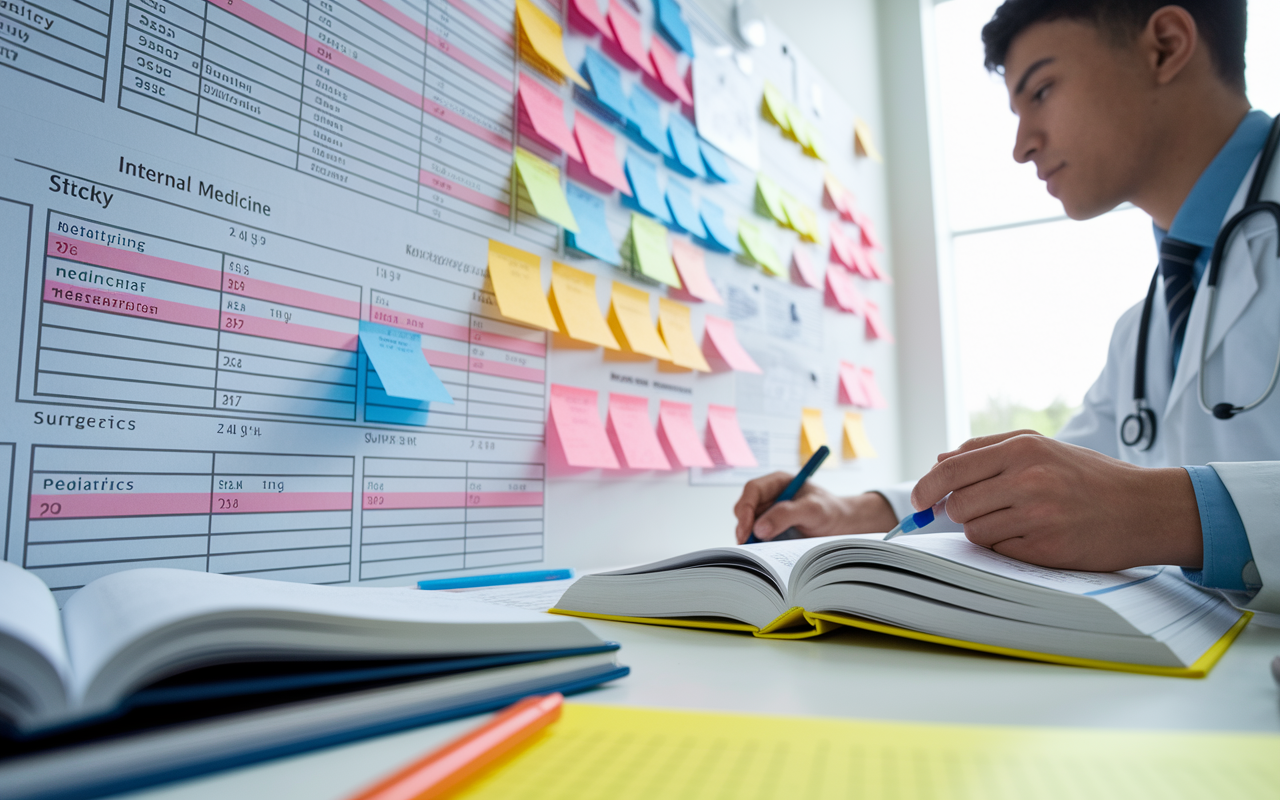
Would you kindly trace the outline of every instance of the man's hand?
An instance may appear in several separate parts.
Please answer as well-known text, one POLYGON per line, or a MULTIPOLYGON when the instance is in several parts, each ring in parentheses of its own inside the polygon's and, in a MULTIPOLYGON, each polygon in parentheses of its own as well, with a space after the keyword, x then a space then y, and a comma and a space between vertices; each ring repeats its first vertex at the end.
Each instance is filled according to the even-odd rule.
POLYGON ((951 492, 946 507, 949 518, 963 524, 967 539, 1016 559, 1050 567, 1094 571, 1113 571, 1141 565, 1169 564, 1199 569, 1203 560, 1199 511, 1190 478, 1182 468, 1156 469, 1137 467, 1092 451, 1025 431, 972 440, 956 450, 940 455, 938 463, 918 482, 911 496, 915 509, 929 508, 951 492))
POLYGON ((762 541, 769 540, 790 527, 794 527, 807 537, 888 531, 897 522, 887 501, 876 492, 852 497, 839 497, 811 483, 806 483, 793 500, 770 506, 776 497, 781 494, 793 476, 783 472, 777 472, 748 482, 734 508, 737 519, 736 538, 739 544, 745 543, 752 531, 762 541))

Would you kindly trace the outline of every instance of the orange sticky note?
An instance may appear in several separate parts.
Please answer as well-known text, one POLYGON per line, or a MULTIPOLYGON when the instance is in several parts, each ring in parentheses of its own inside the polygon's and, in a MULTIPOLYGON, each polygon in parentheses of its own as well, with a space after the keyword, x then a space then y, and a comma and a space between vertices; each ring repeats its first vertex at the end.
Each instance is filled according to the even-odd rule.
POLYGON ((873 369, 869 367, 861 367, 861 383, 865 394, 868 400, 868 407, 875 409, 883 409, 889 406, 881 391, 876 380, 873 369))
POLYGON ((802 461, 807 461, 818 448, 828 443, 827 435, 824 423, 822 409, 804 408, 802 412, 802 424, 800 446, 800 457, 802 461))
POLYGON ((580 112, 575 112, 575 120, 574 133, 588 173, 598 181, 629 196, 631 195, 630 187, 616 153, 614 135, 602 125, 580 112))
POLYGON ((588 91, 591 87, 569 63, 563 49, 563 32, 561 26, 538 8, 529 0, 516 0, 516 17, 519 36, 519 47, 521 55, 533 66, 556 81, 566 77, 588 91))
POLYGON ((741 430, 734 407, 709 405, 706 437, 708 451, 717 465, 733 467, 757 467, 758 463, 741 430))
POLYGON ((877 458, 878 454, 872 445, 866 433, 862 414, 857 412, 846 412, 844 416, 843 431, 843 454, 846 459, 854 459, 877 458))
POLYGON ((658 327, 660 335, 670 354, 670 362, 680 367, 703 372, 712 371, 693 336, 690 308, 680 303, 663 297, 659 297, 659 316, 658 327))
POLYGON ((624 351, 631 352, 669 362, 672 357, 663 342, 650 316, 649 293, 618 282, 613 282, 608 320, 609 327, 624 351))
POLYGON ((715 464, 698 436, 693 417, 692 405, 663 399, 660 405, 658 427, 658 437, 669 460, 674 464, 684 468, 699 467, 709 468, 715 464))
POLYGON ((551 461, 562 460, 568 467, 618 469, 619 465, 598 412, 596 391, 574 387, 552 384, 550 394, 550 408, 547 437, 551 461))
POLYGON ((640 69, 651 78, 657 79, 654 69, 646 55, 642 38, 640 21, 622 7, 618 0, 610 0, 607 18, 621 54, 632 63, 628 66, 640 69))
POLYGON ((556 321, 568 336, 579 341, 619 351, 620 346, 611 332, 599 307, 596 294, 596 275, 553 261, 551 289, 548 300, 556 321))
POLYGON ((763 372, 742 346, 737 337, 733 322, 707 314, 704 321, 703 352, 714 371, 734 370, 758 374, 763 372))
POLYGON ((723 305, 724 301, 706 272, 704 251, 699 247, 685 240, 672 237, 672 257, 684 286, 684 292, 693 298, 706 302, 723 305))
POLYGON ((539 256, 490 239, 488 258, 488 269, 499 309, 502 315, 511 319, 555 332, 559 330, 542 288, 539 256))
POLYGON ((607 433, 624 467, 631 469, 649 469, 668 470, 672 468, 664 453, 648 414, 648 398, 610 392, 607 427, 607 433))
POLYGON ((693 99, 687 88, 679 70, 677 54, 656 35, 651 38, 649 56, 658 79, 665 88, 676 98, 687 105, 693 106, 693 99))
POLYGON ((579 150, 564 118, 563 100, 536 80, 521 73, 518 92, 521 129, 529 136, 544 146, 565 153, 572 158, 582 160, 579 150))
POLYGON ((797 246, 793 251, 791 266, 791 276, 793 281, 798 284, 810 288, 819 288, 822 284, 817 277, 808 249, 797 246))
POLYGON ((839 380, 838 403, 845 405, 852 405, 868 409, 872 404, 864 389, 862 381, 862 373, 856 365, 846 361, 841 361, 839 367, 839 380))
POLYGON ((883 319, 878 306, 874 301, 864 300, 865 311, 866 333, 870 338, 883 340, 890 344, 894 343, 894 338, 883 319))

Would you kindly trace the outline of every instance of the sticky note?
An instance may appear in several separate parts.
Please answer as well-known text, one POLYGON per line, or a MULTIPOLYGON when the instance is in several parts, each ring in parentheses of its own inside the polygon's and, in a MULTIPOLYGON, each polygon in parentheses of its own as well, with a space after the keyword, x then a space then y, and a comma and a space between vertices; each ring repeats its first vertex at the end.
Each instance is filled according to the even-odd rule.
POLYGON ((606 427, 607 433, 623 467, 635 470, 655 469, 668 471, 672 468, 664 453, 648 414, 648 399, 643 397, 610 392, 606 427))
POLYGON ((704 225, 695 208, 692 195, 689 191, 678 179, 673 178, 668 180, 666 191, 666 203, 675 227, 700 239, 707 239, 707 233, 704 225))
POLYGON ((563 100, 536 80, 521 73, 518 94, 521 127, 525 134, 538 141, 542 145, 567 154, 573 158, 581 160, 578 148, 564 119, 563 100))
POLYGON ((694 52, 694 47, 690 30, 682 15, 681 6, 674 0, 657 0, 655 6, 657 30, 664 36, 678 49, 692 56, 694 52))
POLYGON ((620 466, 598 413, 596 391, 552 383, 550 391, 550 405, 547 432, 548 447, 554 460, 559 456, 570 467, 616 469, 620 466))
POLYGON ((421 334, 366 321, 360 321, 359 326, 359 342, 386 393, 392 397, 430 402, 453 404, 454 400, 427 361, 423 352, 421 334))
POLYGON ((682 368, 704 372, 712 371, 693 336, 690 307, 660 296, 659 301, 658 330, 670 354, 670 363, 682 368))
POLYGON ((766 81, 762 101, 762 112, 766 120, 776 125, 786 133, 790 134, 787 109, 790 104, 782 95, 780 91, 770 82, 766 81))
POLYGON ((855 214, 854 222, 858 225, 862 243, 866 247, 875 250, 881 250, 883 247, 876 234, 875 227, 869 216, 863 212, 859 212, 855 214))
POLYGON ((679 289, 682 285, 668 249, 667 230, 657 223, 633 213, 630 234, 633 247, 633 267, 646 277, 679 289))
POLYGON ((879 278, 879 272, 873 262, 870 254, 860 241, 846 240, 846 246, 851 257, 854 272, 869 280, 875 280, 879 278))
POLYGON ((866 299, 865 306, 866 333, 870 338, 883 340, 888 343, 894 343, 894 338, 882 317, 877 303, 866 299))
POLYGON ((724 183, 734 182, 735 178, 723 154, 717 149, 704 140, 699 139, 699 149, 705 166, 708 179, 724 183))
POLYGON ((841 217, 850 222, 855 222, 854 216, 856 205, 852 193, 828 170, 824 175, 824 199, 831 208, 839 213, 841 217))
POLYGON ((691 404, 662 400, 660 404, 658 424, 658 437, 670 462, 682 468, 702 467, 709 468, 715 465, 698 435, 693 418, 693 410, 691 404))
POLYGON ((769 177, 762 173, 757 175, 756 193, 755 197, 757 212, 772 219, 781 224, 786 225, 788 221, 782 205, 782 193, 780 187, 769 177))
POLYGON ((660 102, 653 94, 637 84, 632 90, 629 100, 630 110, 627 116, 627 131, 635 140, 649 149, 657 152, 668 158, 674 158, 665 125, 662 120, 660 102))
POLYGON ((825 300, 828 305, 838 308, 844 312, 865 315, 865 301, 853 285, 848 272, 841 266, 833 264, 828 269, 825 278, 825 300))
POLYGON ((682 77, 679 67, 677 54, 658 38, 652 38, 650 45, 649 56, 659 83, 675 98, 689 106, 693 106, 693 99, 682 77))
POLYGON ((669 119, 668 128, 668 137, 675 156, 674 163, 684 174, 705 179, 706 174, 699 147, 695 127, 681 114, 672 114, 669 119))
POLYGON ((873 369, 869 367, 862 367, 860 371, 863 390, 868 400, 869 407, 875 409, 881 409, 888 408, 888 404, 879 387, 873 369))
POLYGON ((620 346, 611 332, 598 304, 596 293, 596 279, 593 274, 553 261, 551 289, 548 301, 557 322, 566 335, 578 341, 620 351, 620 346))
POLYGON ((625 194, 630 195, 631 189, 616 154, 615 137, 610 131, 581 112, 575 112, 574 134, 587 170, 592 177, 625 194))
POLYGON ((804 408, 802 412, 802 423, 800 445, 800 457, 802 461, 807 461, 818 448, 828 443, 827 435, 824 423, 822 409, 804 408))
POLYGON ((614 281, 608 320, 609 326, 623 350, 669 362, 670 356, 650 316, 649 293, 614 281))
POLYGON ((538 157, 521 147, 516 147, 514 159, 514 167, 520 180, 527 192, 536 214, 542 218, 560 225, 569 231, 578 232, 578 226, 561 187, 559 169, 554 165, 538 157))
POLYGON ((706 241, 714 247, 723 251, 735 253, 739 252, 738 238, 728 226, 724 218, 724 211, 717 205, 703 198, 700 205, 699 215, 707 231, 708 237, 706 241))
POLYGON ((805 138, 808 143, 804 148, 804 152, 808 155, 823 161, 828 160, 828 152, 825 143, 825 139, 820 129, 812 121, 804 120, 805 132, 805 138))
POLYGON ((806 231, 801 234, 801 238, 806 241, 813 242, 819 241, 820 233, 819 219, 816 211, 806 205, 801 204, 800 210, 805 222, 806 231))
POLYGON ((590 98, 605 114, 619 122, 624 122, 629 114, 631 107, 621 79, 621 72, 615 64, 595 49, 587 48, 584 55, 583 70, 590 82, 591 90, 590 98))
POLYGON ((811 146, 808 136, 808 125, 799 108, 792 104, 788 104, 785 111, 790 137, 800 144, 807 151, 811 146))
POLYGON ((853 252, 854 244, 844 233, 837 222, 832 221, 829 230, 831 243, 830 248, 830 260, 843 265, 850 269, 857 269, 853 252))
POLYGON ((703 352, 714 372, 729 370, 763 374, 760 368, 742 346, 737 337, 733 321, 717 317, 707 314, 704 320, 703 352))
POLYGON ((612 38, 612 33, 595 0, 570 0, 568 18, 571 23, 588 35, 600 34, 608 39, 612 38))
POLYGON ((863 415, 858 412, 846 412, 844 416, 843 429, 843 454, 845 459, 853 459, 876 458, 878 454, 867 436, 863 420, 863 415))
POLYGON ((780 191, 778 197, 784 216, 783 222, 785 226, 799 233, 807 233, 807 223, 802 211, 802 205, 790 192, 780 191))
POLYGON ((566 188, 566 199, 579 227, 577 232, 566 230, 566 247, 616 266, 621 264, 620 254, 613 240, 607 225, 604 199, 572 183, 567 183, 566 188))
POLYGON ((625 162, 625 174, 630 187, 630 198, 624 198, 624 205, 641 211, 667 224, 671 224, 672 220, 666 203, 665 196, 658 183, 658 172, 656 164, 643 157, 633 150, 628 150, 625 162))
POLYGON ((811 288, 819 288, 821 284, 818 278, 809 253, 807 249, 797 246, 793 251, 791 265, 791 276, 793 281, 799 285, 811 288))
POLYGON ((673 260, 681 278, 686 293, 694 298, 705 302, 723 305, 724 301, 706 272, 705 255, 702 249, 688 242, 678 238, 672 238, 672 252, 673 260))
POLYGON ((858 155, 867 157, 878 163, 882 163, 882 157, 877 148, 869 125, 859 118, 855 123, 854 129, 855 151, 858 155))
POLYGON ((706 438, 708 452, 718 465, 732 467, 756 467, 759 463, 750 448, 740 427, 735 408, 711 404, 708 408, 706 438))
POLYGON ((838 403, 845 405, 852 405, 864 408, 872 408, 872 403, 863 386, 861 370, 855 365, 846 361, 841 361, 839 366, 838 381, 838 403))
POLYGON ((743 248, 747 256, 760 265, 768 272, 776 276, 784 275, 785 271, 773 246, 764 236, 761 230, 753 224, 740 220, 738 235, 743 248))
POLYGON ((488 269, 500 313, 507 318, 552 331, 559 331, 542 289, 539 256, 490 239, 488 257, 488 269))
POLYGON ((569 63, 563 51, 563 32, 560 25, 539 9, 529 0, 516 0, 516 15, 522 56, 538 70, 555 79, 567 78, 584 88, 589 86, 569 63))
POLYGON ((609 0, 607 19, 621 54, 631 62, 628 66, 639 69, 652 78, 657 78, 647 57, 642 39, 640 20, 626 10, 617 0, 609 0))

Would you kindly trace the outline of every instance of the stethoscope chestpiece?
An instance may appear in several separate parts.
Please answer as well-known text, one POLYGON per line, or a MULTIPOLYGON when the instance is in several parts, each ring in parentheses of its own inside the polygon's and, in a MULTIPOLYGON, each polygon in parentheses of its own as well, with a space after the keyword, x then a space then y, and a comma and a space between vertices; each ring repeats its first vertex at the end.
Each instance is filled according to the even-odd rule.
POLYGON ((1212 407, 1212 414, 1216 419, 1223 420, 1229 420, 1241 409, 1228 402, 1222 402, 1212 407))

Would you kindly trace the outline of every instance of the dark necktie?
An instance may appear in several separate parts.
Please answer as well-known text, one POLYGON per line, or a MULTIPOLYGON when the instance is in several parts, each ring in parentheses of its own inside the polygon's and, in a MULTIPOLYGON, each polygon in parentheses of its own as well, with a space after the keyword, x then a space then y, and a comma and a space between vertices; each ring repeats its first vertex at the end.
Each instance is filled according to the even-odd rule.
POLYGON ((1175 371, 1182 346, 1188 318, 1195 294, 1194 265, 1202 250, 1200 246, 1185 242, 1166 236, 1160 246, 1159 259, 1160 270, 1163 280, 1170 330, 1170 350, 1175 371))

